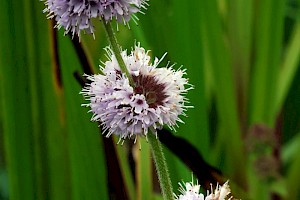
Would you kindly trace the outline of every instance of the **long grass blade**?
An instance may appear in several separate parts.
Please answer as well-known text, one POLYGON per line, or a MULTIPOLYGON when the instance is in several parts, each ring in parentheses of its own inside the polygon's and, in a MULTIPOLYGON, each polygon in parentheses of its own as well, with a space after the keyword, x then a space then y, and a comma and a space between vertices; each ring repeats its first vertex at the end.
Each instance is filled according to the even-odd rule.
POLYGON ((297 22, 295 26, 286 50, 286 53, 283 62, 281 71, 279 75, 278 86, 277 96, 275 104, 275 112, 278 112, 280 107, 281 107, 287 95, 293 79, 299 66, 300 56, 300 22, 297 22))

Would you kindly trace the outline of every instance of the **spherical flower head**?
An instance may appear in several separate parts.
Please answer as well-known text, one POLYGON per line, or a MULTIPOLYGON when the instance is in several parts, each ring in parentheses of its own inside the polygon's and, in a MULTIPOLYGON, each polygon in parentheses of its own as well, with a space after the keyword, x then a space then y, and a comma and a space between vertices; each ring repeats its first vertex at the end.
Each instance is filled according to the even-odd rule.
POLYGON ((101 68, 104 74, 91 75, 87 77, 91 82, 81 92, 89 102, 84 106, 89 106, 93 112, 92 121, 99 121, 108 137, 113 134, 119 135, 122 139, 133 136, 139 136, 146 135, 150 131, 156 133, 156 129, 166 125, 173 129, 177 124, 177 122, 182 122, 179 116, 184 115, 184 111, 190 106, 186 106, 187 100, 184 96, 192 86, 188 84, 187 79, 183 77, 185 70, 175 70, 170 66, 159 68, 157 67, 161 60, 155 59, 153 65, 150 61, 149 51, 146 51, 138 44, 132 52, 127 56, 127 51, 123 51, 121 54, 126 66, 134 81, 134 85, 130 85, 127 76, 121 72, 119 65, 115 57, 110 48, 106 48, 109 60, 105 62, 101 68))
POLYGON ((180 185, 179 190, 182 193, 178 196, 175 194, 174 193, 175 199, 176 200, 220 200, 233 199, 233 197, 228 197, 228 196, 230 193, 230 188, 227 180, 222 186, 218 185, 217 186, 215 190, 211 189, 211 192, 208 191, 206 196, 199 191, 200 189, 200 185, 196 184, 192 183, 194 182, 189 182, 183 184, 181 183, 178 184, 180 185))
POLYGON ((134 14, 138 12, 141 12, 141 8, 146 8, 147 2, 145 2, 149 0, 44 0, 46 7, 43 12, 48 12, 48 18, 55 18, 57 23, 55 27, 58 28, 64 27, 65 31, 65 34, 71 32, 73 36, 77 33, 79 37, 81 31, 84 31, 85 33, 94 34, 94 27, 92 23, 92 18, 102 18, 107 22, 114 19, 125 24, 129 21, 132 16, 134 16, 133 20, 137 19, 134 14))
POLYGON ((199 194, 200 186, 201 185, 195 184, 192 182, 188 182, 186 183, 182 183, 184 184, 179 183, 180 187, 179 190, 181 193, 178 197, 175 193, 174 195, 176 200, 204 200, 204 195, 200 193, 199 194))

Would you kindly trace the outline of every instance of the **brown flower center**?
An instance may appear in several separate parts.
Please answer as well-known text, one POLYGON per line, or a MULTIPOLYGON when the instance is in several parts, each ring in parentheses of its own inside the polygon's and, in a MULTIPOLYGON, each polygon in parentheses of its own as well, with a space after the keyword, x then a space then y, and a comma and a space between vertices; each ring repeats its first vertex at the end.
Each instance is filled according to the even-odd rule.
POLYGON ((138 75, 140 76, 133 76, 133 79, 136 85, 135 86, 134 90, 135 94, 142 94, 145 96, 147 103, 148 104, 150 108, 155 108, 159 105, 163 105, 163 101, 167 98, 167 96, 164 91, 165 89, 165 85, 163 84, 159 84, 156 79, 152 76, 138 75))

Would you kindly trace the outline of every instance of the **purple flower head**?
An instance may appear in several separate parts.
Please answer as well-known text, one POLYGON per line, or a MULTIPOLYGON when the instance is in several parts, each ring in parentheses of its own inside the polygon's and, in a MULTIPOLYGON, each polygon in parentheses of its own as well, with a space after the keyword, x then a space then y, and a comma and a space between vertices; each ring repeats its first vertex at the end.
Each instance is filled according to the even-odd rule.
POLYGON ((162 68, 156 68, 161 60, 155 59, 153 64, 150 63, 150 57, 146 51, 138 44, 129 56, 126 51, 121 52, 123 59, 129 71, 132 75, 135 85, 131 86, 128 79, 125 74, 121 72, 117 61, 110 48, 106 49, 110 60, 105 62, 101 68, 104 74, 93 75, 87 77, 91 82, 81 92, 89 102, 83 105, 90 107, 93 114, 91 121, 99 121, 104 128, 104 131, 108 137, 112 134, 118 135, 123 139, 133 136, 146 135, 149 130, 156 133, 156 129, 166 125, 172 129, 176 126, 178 121, 182 122, 178 115, 184 115, 184 111, 191 106, 186 106, 187 100, 184 96, 191 87, 183 76, 186 70, 175 70, 169 66, 162 68))
POLYGON ((80 37, 80 30, 90 34, 94 34, 94 27, 91 20, 93 18, 102 18, 107 21, 110 21, 115 18, 118 22, 122 22, 125 24, 130 20, 131 16, 138 12, 147 5, 146 0, 45 0, 46 7, 43 12, 48 12, 48 18, 55 18, 57 23, 55 27, 58 28, 64 27, 66 34, 71 32, 73 36, 76 32, 80 37))

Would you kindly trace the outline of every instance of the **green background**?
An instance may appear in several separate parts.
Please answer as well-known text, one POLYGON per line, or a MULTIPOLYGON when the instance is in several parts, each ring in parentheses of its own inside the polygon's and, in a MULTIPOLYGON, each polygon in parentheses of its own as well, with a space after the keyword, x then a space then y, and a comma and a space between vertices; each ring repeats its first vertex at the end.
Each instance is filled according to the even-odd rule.
MULTIPOLYGON (((150 0, 145 15, 137 14, 139 18, 138 26, 131 22, 130 29, 120 24, 116 36, 123 49, 131 49, 135 42, 140 42, 143 47, 150 50, 153 57, 160 57, 167 51, 167 56, 160 66, 166 65, 168 61, 176 63, 175 68, 182 66, 187 69, 189 81, 196 88, 188 93, 188 97, 194 108, 188 110, 187 117, 174 134, 185 139, 199 151, 207 163, 219 169, 230 182, 233 193, 240 199, 269 199, 277 197, 281 199, 300 199, 300 96, 300 72, 299 68, 300 48, 300 0, 205 0, 183 1, 170 0, 164 1, 150 0)), ((53 28, 53 24, 42 11, 45 7, 42 1, 33 0, 5 0, 0 2, 1 35, 0 40, 0 199, 109 199, 109 187, 108 180, 117 181, 108 177, 107 173, 113 166, 107 165, 103 142, 96 123, 90 122, 91 115, 86 108, 80 105, 85 102, 80 94, 81 87, 74 77, 73 72, 83 73, 81 64, 70 37, 64 35, 62 29, 57 32, 53 28)), ((126 187, 121 188, 126 190, 130 199, 161 199, 157 189, 157 181, 152 181, 153 169, 148 144, 141 140, 141 151, 137 145, 113 145, 117 150, 117 156, 126 187), (130 165, 126 152, 133 152, 136 169, 131 173, 130 165)), ((99 60, 106 61, 104 47, 108 44, 101 22, 95 19, 95 39, 90 35, 82 35, 81 44, 95 73, 98 71, 99 60)), ((192 173, 183 162, 165 148, 166 157, 176 194, 179 181, 191 181, 192 173)))

